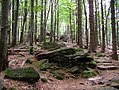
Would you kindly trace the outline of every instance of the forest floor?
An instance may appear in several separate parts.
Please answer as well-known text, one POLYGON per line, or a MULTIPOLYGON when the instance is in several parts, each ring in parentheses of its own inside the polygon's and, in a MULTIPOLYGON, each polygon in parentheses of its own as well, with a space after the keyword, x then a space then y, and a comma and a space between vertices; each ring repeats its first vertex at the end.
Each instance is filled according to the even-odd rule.
MULTIPOLYGON (((119 76, 119 70, 117 67, 116 69, 110 70, 100 70, 100 74, 94 77, 90 78, 84 78, 71 76, 67 78, 64 78, 64 80, 58 80, 50 76, 48 76, 48 73, 44 74, 43 74, 39 72, 41 77, 46 77, 48 81, 49 82, 43 82, 40 80, 34 84, 28 84, 30 83, 14 80, 8 79, 4 79, 4 86, 8 88, 13 87, 17 88, 17 90, 104 90, 99 88, 102 87, 108 87, 110 86, 109 81, 113 78, 118 78, 119 76)), ((15 68, 20 67, 28 67, 33 65, 23 63, 29 58, 33 58, 35 62, 35 60, 36 60, 33 55, 29 55, 29 52, 27 51, 22 52, 22 51, 20 52, 10 53, 9 57, 9 67, 15 68)), ((112 66, 118 67, 119 65, 119 61, 113 60, 111 58, 111 49, 107 48, 105 53, 101 56, 99 57, 94 54, 95 55, 93 55, 96 61, 98 62, 97 65, 112 66)), ((20 50, 27 49, 26 46, 18 46, 20 47, 12 48, 13 50, 16 49, 20 50)), ((3 77, 4 77, 4 73, 3 71, 0 75, 3 77)), ((98 50, 99 53, 100 49, 100 47, 98 50)), ((109 89, 112 90, 117 90, 115 89, 109 89)), ((108 89, 103 89, 106 90, 110 90, 108 89)), ((42 50, 41 51, 42 53, 42 50)))

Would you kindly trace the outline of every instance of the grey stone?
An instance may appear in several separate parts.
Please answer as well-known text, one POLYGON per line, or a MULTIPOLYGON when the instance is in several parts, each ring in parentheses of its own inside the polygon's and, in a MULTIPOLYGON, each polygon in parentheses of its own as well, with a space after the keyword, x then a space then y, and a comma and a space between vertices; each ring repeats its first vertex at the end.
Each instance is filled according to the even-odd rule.
POLYGON ((4 83, 4 79, 2 78, 0 78, 0 90, 3 88, 4 83))
POLYGON ((96 67, 101 70, 114 70, 119 68, 119 67, 115 66, 108 66, 100 65, 96 67))

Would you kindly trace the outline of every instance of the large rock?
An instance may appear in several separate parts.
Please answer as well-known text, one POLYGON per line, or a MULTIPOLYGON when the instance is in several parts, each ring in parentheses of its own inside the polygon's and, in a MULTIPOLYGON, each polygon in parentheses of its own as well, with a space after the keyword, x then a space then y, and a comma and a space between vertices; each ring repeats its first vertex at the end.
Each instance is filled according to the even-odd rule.
POLYGON ((47 52, 38 54, 34 56, 39 60, 44 59, 48 59, 58 55, 68 55, 76 53, 76 49, 72 48, 61 48, 63 49, 59 49, 47 52))
POLYGON ((111 82, 111 86, 115 88, 119 89, 119 78, 113 78, 109 81, 111 82))
POLYGON ((8 78, 21 81, 25 81, 30 83, 34 83, 39 80, 40 76, 39 74, 34 68, 30 67, 25 67, 27 68, 22 68, 12 69, 10 68, 6 69, 5 74, 5 78, 8 78))
POLYGON ((69 48, 61 48, 63 49, 59 49, 45 53, 42 53, 38 55, 36 55, 36 57, 38 60, 45 59, 49 59, 49 62, 61 63, 64 64, 62 63, 74 64, 72 65, 78 64, 82 62, 84 62, 84 63, 93 61, 93 58, 88 56, 89 55, 82 50, 83 49, 69 48))
POLYGON ((96 67, 101 70, 114 70, 119 68, 118 66, 111 66, 113 65, 110 66, 100 65, 96 67))
POLYGON ((97 87, 92 90, 118 90, 118 89, 108 86, 102 87, 104 86, 99 86, 101 87, 97 87))
POLYGON ((42 49, 49 50, 49 51, 58 49, 65 46, 66 45, 59 44, 55 42, 46 42, 42 44, 41 47, 42 49))

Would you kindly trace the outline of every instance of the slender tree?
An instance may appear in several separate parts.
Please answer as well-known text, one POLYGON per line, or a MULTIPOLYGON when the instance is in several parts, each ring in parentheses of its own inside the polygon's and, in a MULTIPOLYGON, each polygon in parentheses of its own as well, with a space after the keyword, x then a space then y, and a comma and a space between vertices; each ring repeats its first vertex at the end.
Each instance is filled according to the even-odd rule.
POLYGON ((94 44, 95 46, 94 42, 95 44, 94 39, 94 12, 93 8, 94 10, 93 5, 93 0, 89 0, 89 15, 90 29, 90 43, 89 52, 94 52, 95 50, 94 44))
POLYGON ((22 28, 21 33, 20 39, 20 43, 23 43, 24 29, 27 17, 27 0, 25 0, 25 5, 24 12, 24 16, 22 28))
POLYGON ((85 20, 85 28, 86 32, 85 30, 86 38, 86 45, 88 48, 88 40, 89 42, 88 33, 88 25, 87 21, 88 23, 87 13, 86 9, 85 0, 83 0, 84 8, 85 20))
POLYGON ((15 46, 17 43, 17 35, 18 23, 18 18, 19 6, 19 0, 16 0, 16 2, 15 15, 14 25, 13 29, 14 27, 13 31, 14 29, 13 33, 12 46, 15 46))
POLYGON ((40 33, 40 42, 44 42, 43 41, 44 34, 43 36, 44 32, 43 21, 43 0, 41 0, 41 8, 42 6, 41 11, 41 20, 40 33))
MULTIPOLYGON (((35 14, 35 29, 34 40, 36 44, 37 38, 37 30, 38 32, 37 27, 37 21, 38 23, 37 18, 38 11, 36 9, 35 14)), ((37 9, 38 6, 38 0, 34 0, 36 1, 35 5, 37 9)))
POLYGON ((104 23, 104 19, 103 6, 103 1, 101 0, 101 9, 102 21, 102 48, 101 52, 104 53, 105 51, 105 36, 104 23))
POLYGON ((8 34, 7 36, 8 33, 7 33, 9 29, 8 21, 8 17, 9 5, 9 0, 2 0, 2 17, 1 30, 0 46, 0 72, 4 70, 8 67, 8 62, 7 49, 7 38, 8 34))
POLYGON ((34 9, 33 11, 34 5, 34 0, 31 0, 31 15, 30 28, 30 46, 33 46, 33 37, 34 25, 34 9))
POLYGON ((115 4, 115 0, 111 0, 110 5, 111 3, 111 20, 112 34, 112 50, 113 54, 112 55, 112 59, 118 60, 116 59, 118 59, 117 52, 117 47, 116 38, 116 34, 115 21, 115 6, 114 8, 115 4))
POLYGON ((54 14, 53 9, 54 11, 53 5, 54 7, 53 0, 51 0, 51 25, 50 38, 50 42, 53 42, 53 26, 54 18, 54 14))
POLYGON ((78 0, 78 44, 81 49, 83 47, 82 42, 82 3, 81 5, 82 1, 83 0, 78 0))

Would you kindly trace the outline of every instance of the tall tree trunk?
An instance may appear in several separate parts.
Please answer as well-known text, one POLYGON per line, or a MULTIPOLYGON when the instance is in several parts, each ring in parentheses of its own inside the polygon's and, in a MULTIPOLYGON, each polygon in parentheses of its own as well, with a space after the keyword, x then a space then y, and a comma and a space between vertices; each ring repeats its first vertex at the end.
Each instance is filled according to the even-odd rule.
POLYGON ((24 34, 24 30, 25 24, 27 17, 27 0, 25 0, 25 4, 24 15, 23 23, 21 31, 20 42, 21 43, 23 43, 23 40, 24 36, 23 38, 24 34))
POLYGON ((57 0, 57 5, 58 3, 57 8, 57 40, 58 42, 59 34, 59 0, 57 0))
POLYGON ((54 14, 53 9, 54 11, 53 4, 53 0, 51 0, 51 27, 50 38, 50 42, 53 42, 53 24, 54 20, 53 17, 54 19, 54 14))
POLYGON ((46 9, 47 5, 47 0, 45 0, 44 7, 44 36, 43 40, 44 38, 43 42, 46 42, 46 31, 47 19, 46 13, 47 9, 46 11, 47 7, 46 9))
POLYGON ((70 26, 69 24, 70 28, 69 31, 70 29, 70 33, 68 34, 72 34, 70 36, 70 38, 72 41, 73 43, 73 38, 72 25, 72 12, 70 7, 69 12, 69 16, 70 26))
MULTIPOLYGON (((36 9, 35 14, 35 30, 34 39, 36 45, 37 39, 37 15, 38 11, 36 9)), ((36 0, 36 2, 35 6, 38 7, 38 0, 36 0)))
MULTIPOLYGON (((100 18, 100 14, 99 5, 98 8, 98 32, 99 36, 98 34, 99 42, 100 46, 101 44, 101 26, 100 21, 101 23, 100 18)), ((98 1, 98 3, 99 3, 99 2, 98 1)))
POLYGON ((78 0, 78 44, 81 49, 83 47, 82 42, 82 0, 78 0))
POLYGON ((42 5, 41 14, 41 20, 40 33, 40 42, 43 42, 43 36, 44 32, 43 29, 44 31, 43 24, 43 0, 41 0, 41 7, 42 5))
POLYGON ((57 0, 55 0, 54 13, 54 33, 53 38, 54 36, 54 43, 56 40, 56 29, 57 27, 56 28, 57 20, 57 14, 56 16, 57 12, 57 9, 56 11, 57 7, 57 0))
POLYGON ((110 2, 111 6, 111 20, 112 34, 112 50, 113 54, 112 55, 112 59, 117 60, 118 59, 117 52, 117 48, 116 44, 117 46, 116 39, 116 34, 115 21, 115 10, 114 3, 115 5, 115 0, 111 0, 111 4, 110 2))
POLYGON ((9 0, 2 0, 2 17, 1 30, 0 46, 0 72, 4 70, 8 67, 8 60, 7 47, 7 38, 8 34, 7 36, 8 33, 7 33, 9 29, 8 22, 8 18, 9 4, 9 0))
POLYGON ((97 48, 98 42, 98 36, 97 23, 97 0, 95 0, 95 50, 97 48))
MULTIPOLYGON (((105 27, 106 38, 106 42, 107 46, 109 43, 108 40, 109 42, 108 31, 107 27, 108 21, 108 17, 110 12, 110 8, 109 6, 108 11, 106 16, 105 27)), ((106 6, 105 8, 105 15, 106 13, 106 6)))
POLYGON ((85 28, 86 32, 85 30, 86 38, 86 45, 88 48, 88 41, 89 43, 88 38, 88 26, 87 21, 88 23, 87 14, 85 2, 85 0, 83 0, 84 8, 85 20, 85 28))
POLYGON ((89 0, 89 14, 90 28, 90 43, 89 52, 94 52, 95 51, 94 42, 94 12, 93 8, 94 10, 93 5, 93 0, 89 0))
POLYGON ((15 2, 16 1, 12 0, 12 42, 13 44, 13 39, 14 37, 13 38, 14 34, 14 30, 15 18, 15 2))
POLYGON ((103 8, 103 1, 101 0, 101 8, 102 20, 102 48, 101 52, 104 53, 105 51, 105 34, 104 25, 104 21, 103 8))
POLYGON ((30 46, 33 46, 33 37, 34 25, 34 9, 33 11, 34 5, 34 0, 31 0, 31 15, 30 28, 30 46))
POLYGON ((12 46, 15 46, 17 43, 17 35, 18 23, 18 18, 19 6, 19 0, 16 0, 16 4, 15 13, 15 17, 14 28, 13 35, 12 46))

